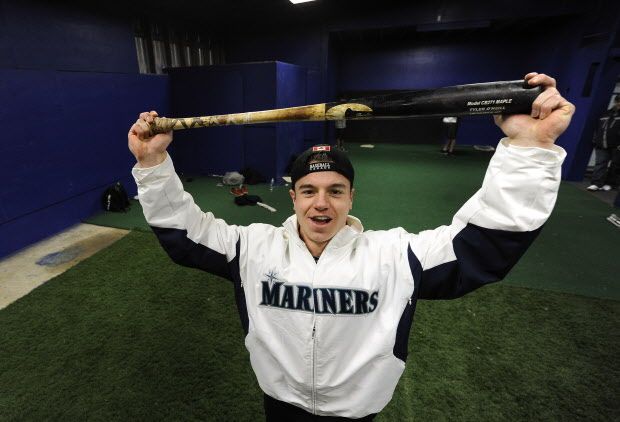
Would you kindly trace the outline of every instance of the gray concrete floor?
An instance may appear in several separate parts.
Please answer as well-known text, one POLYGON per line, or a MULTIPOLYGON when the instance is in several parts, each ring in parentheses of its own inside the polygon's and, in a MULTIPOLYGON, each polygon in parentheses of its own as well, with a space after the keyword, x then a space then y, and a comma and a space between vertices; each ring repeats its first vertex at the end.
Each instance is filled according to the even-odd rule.
POLYGON ((126 235, 130 231, 87 224, 78 224, 58 234, 30 246, 0 260, 0 309, 2 309, 52 278, 62 273, 73 266, 126 235))

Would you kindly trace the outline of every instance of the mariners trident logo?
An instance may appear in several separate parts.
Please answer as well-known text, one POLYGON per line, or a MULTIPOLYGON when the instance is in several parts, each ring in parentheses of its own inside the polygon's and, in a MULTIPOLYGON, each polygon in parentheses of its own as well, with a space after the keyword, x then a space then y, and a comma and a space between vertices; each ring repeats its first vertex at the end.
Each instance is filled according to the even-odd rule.
POLYGON ((265 280, 261 281, 262 289, 262 300, 260 306, 279 308, 294 311, 311 312, 319 314, 340 314, 359 315, 371 313, 376 309, 379 303, 379 291, 370 291, 353 289, 333 288, 312 288, 308 286, 299 284, 292 284, 285 280, 279 279, 275 270, 271 270, 265 275, 265 280))

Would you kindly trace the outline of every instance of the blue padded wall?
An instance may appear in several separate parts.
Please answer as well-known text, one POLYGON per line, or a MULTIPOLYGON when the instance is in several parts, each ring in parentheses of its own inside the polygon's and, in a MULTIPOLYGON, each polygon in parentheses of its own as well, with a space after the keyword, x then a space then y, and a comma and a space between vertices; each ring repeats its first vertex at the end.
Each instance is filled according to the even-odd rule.
POLYGON ((277 133, 275 125, 250 125, 243 128, 244 136, 245 161, 243 167, 248 167, 256 170, 265 177, 268 182, 272 178, 276 179, 276 169, 278 153, 277 146, 277 133))
MULTIPOLYGON (((281 32, 275 30, 271 33, 254 34, 250 37, 244 35, 228 37, 225 41, 226 58, 228 62, 248 62, 272 60, 294 64, 306 68, 306 95, 305 104, 313 104, 327 102, 330 98, 326 79, 327 61, 327 54, 329 34, 321 28, 310 27, 294 30, 289 29, 281 32)), ((312 145, 323 143, 325 139, 325 127, 333 124, 321 122, 303 123, 304 136, 304 145, 312 145)))
MULTIPOLYGON (((203 67, 169 69, 172 113, 176 116, 189 116, 223 114, 272 109, 305 104, 306 68, 278 62, 260 62, 203 67)), ((291 155, 302 150, 304 133, 302 123, 288 123, 272 124, 263 124, 195 129, 175 133, 175 141, 171 148, 177 170, 190 174, 222 174, 227 171, 241 171, 245 166, 257 170, 268 179, 281 177, 291 155)))
MULTIPOLYGON (((308 122, 303 124, 304 136, 304 145, 305 149, 311 146, 323 143, 325 140, 325 129, 326 123, 322 122, 308 122)), ((313 70, 308 70, 306 84, 306 100, 307 104, 315 104, 324 102, 323 97, 320 93, 321 76, 319 71, 313 70)))
MULTIPOLYGON (((235 113, 243 110, 243 78, 241 72, 230 67, 214 67, 169 69, 171 92, 171 115, 178 117, 235 113)), ((239 170, 243 163, 243 132, 241 128, 229 126, 176 131, 169 151, 174 160, 177 171, 190 174, 222 174, 226 171, 239 170)))
POLYGON ((127 130, 140 111, 150 109, 157 105, 165 112, 167 101, 167 79, 163 77, 120 74, 9 70, 0 69, 0 97, 13 107, 2 108, 0 112, 0 125, 5 128, 0 146, 0 176, 4 182, 0 195, 2 207, 2 221, 0 225, 0 257, 78 222, 100 210, 100 197, 105 187, 120 179, 132 196, 136 191, 130 172, 135 160, 127 148, 127 130))
MULTIPOLYGON (((307 73, 306 68, 281 62, 277 62, 277 98, 276 107, 280 108, 298 106, 304 105, 307 100, 306 88, 307 82, 307 73)), ((275 165, 277 170, 276 178, 278 179, 284 175, 284 171, 290 163, 291 159, 304 149, 304 137, 305 135, 304 126, 309 123, 295 122, 277 124, 277 160, 275 165)))
POLYGON ((105 187, 120 180, 132 196, 137 191, 130 173, 135 160, 127 148, 127 132, 139 112, 155 108, 165 113, 168 109, 168 81, 166 76, 139 76, 130 19, 95 14, 69 5, 61 6, 32 1, 0 0, 0 95, 3 105, 0 109, 0 125, 4 129, 0 144, 0 176, 4 182, 0 194, 0 257, 11 253, 74 224, 100 210, 100 198, 105 187))

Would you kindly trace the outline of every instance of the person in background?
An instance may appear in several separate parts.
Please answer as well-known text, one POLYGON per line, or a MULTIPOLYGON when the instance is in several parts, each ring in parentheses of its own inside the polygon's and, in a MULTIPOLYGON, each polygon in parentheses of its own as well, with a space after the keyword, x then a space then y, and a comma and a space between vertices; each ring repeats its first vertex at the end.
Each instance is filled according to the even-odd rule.
POLYGON ((595 155, 595 164, 591 178, 591 185, 585 188, 590 191, 596 191, 600 190, 607 191, 618 185, 617 175, 618 169, 616 168, 618 164, 618 160, 612 160, 614 153, 620 145, 620 95, 615 95, 613 102, 613 106, 600 117, 593 139, 595 155))
POLYGON ((458 118, 453 116, 445 116, 442 120, 446 129, 446 134, 447 140, 440 152, 445 155, 452 155, 456 141, 456 137, 458 125, 458 118))
MULTIPOLYGON (((620 146, 618 146, 614 152, 612 159, 612 166, 616 171, 620 171, 620 146)), ((606 219, 617 227, 620 227, 620 217, 616 213, 613 213, 606 219)), ((616 196, 613 205, 616 209, 620 209, 620 188, 616 196)), ((617 172, 615 175, 615 180, 618 181, 620 176, 617 172)))
POLYGON ((346 127, 346 120, 342 119, 343 120, 336 120, 335 122, 336 136, 336 149, 340 150, 341 151, 346 152, 346 150, 344 144, 344 134, 346 127))

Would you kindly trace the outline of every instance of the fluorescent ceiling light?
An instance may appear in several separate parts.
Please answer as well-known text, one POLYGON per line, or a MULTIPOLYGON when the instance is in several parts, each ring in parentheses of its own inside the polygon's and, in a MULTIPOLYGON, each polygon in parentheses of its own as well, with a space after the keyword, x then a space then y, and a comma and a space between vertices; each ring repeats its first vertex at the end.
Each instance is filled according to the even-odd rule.
POLYGON ((303 3, 313 1, 315 0, 290 0, 291 3, 296 4, 303 3))

